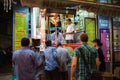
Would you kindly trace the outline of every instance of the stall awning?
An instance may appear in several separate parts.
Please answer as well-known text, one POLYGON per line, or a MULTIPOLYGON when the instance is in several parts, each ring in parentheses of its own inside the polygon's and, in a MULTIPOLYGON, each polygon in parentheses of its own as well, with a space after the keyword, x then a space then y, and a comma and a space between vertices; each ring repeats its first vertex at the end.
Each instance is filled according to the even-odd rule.
MULTIPOLYGON (((81 8, 84 8, 88 11, 93 12, 97 14, 108 16, 115 17, 117 16, 120 17, 120 6, 110 4, 106 4, 94 2, 89 2, 81 0, 21 0, 21 4, 24 6, 35 7, 46 8, 51 9, 60 9, 60 10, 66 7, 81 6, 81 8)), ((51 10, 53 11, 55 10, 51 10)))
POLYGON ((74 2, 74 3, 68 0, 21 0, 21 4, 24 6, 35 7, 48 8, 58 8, 71 7, 76 6, 79 4, 77 3, 74 2))

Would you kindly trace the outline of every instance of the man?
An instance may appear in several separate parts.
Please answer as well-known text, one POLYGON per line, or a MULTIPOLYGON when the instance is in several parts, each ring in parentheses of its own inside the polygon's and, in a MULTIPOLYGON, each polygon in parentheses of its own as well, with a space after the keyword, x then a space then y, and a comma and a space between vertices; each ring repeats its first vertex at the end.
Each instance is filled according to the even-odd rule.
POLYGON ((74 26, 71 21, 71 19, 68 19, 67 22, 68 26, 66 31, 67 32, 63 34, 66 35, 66 42, 69 43, 73 43, 74 41, 74 35, 75 29, 74 31, 74 26))
POLYGON ((38 63, 36 59, 35 54, 32 50, 29 49, 29 46, 30 42, 28 38, 24 38, 21 40, 21 44, 22 48, 21 49, 14 52, 13 55, 13 59, 12 57, 14 67, 15 73, 17 79, 15 80, 37 80, 35 78, 36 66, 37 66, 41 65, 36 63, 38 63))
POLYGON ((62 65, 62 71, 60 71, 61 79, 62 80, 68 80, 68 62, 70 61, 70 57, 68 52, 67 49, 63 48, 62 49, 62 45, 63 44, 59 43, 57 44, 57 48, 58 46, 57 51, 62 65))
POLYGON ((51 35, 51 39, 53 44, 57 44, 59 42, 63 43, 64 42, 64 38, 62 34, 62 33, 59 32, 59 28, 56 28, 55 32, 51 35))
POLYGON ((79 47, 83 50, 79 51, 77 47, 77 49, 75 49, 73 56, 71 68, 71 80, 88 80, 84 78, 86 77, 84 76, 89 76, 88 73, 88 69, 86 69, 84 64, 84 60, 82 56, 82 54, 84 54, 87 61, 87 63, 90 63, 88 65, 90 70, 99 69, 100 61, 99 62, 99 57, 97 51, 94 47, 92 47, 87 44, 88 40, 88 35, 86 34, 82 34, 80 37, 81 42, 81 46, 79 47))
POLYGON ((58 54, 56 48, 55 48, 51 46, 52 44, 50 40, 46 41, 46 47, 47 47, 45 51, 45 64, 46 62, 45 67, 45 71, 47 80, 59 80, 60 79, 59 74, 59 70, 61 70, 61 65, 60 60, 58 56, 58 54))

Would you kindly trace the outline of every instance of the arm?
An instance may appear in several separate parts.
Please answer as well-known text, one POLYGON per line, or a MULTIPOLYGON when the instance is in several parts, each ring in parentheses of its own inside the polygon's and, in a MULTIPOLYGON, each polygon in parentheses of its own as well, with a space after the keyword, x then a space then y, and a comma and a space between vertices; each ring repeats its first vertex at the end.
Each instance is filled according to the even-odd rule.
POLYGON ((62 34, 61 35, 61 43, 65 42, 64 41, 64 38, 62 34))
POLYGON ((65 33, 67 34, 74 34, 74 31, 70 32, 65 33))
POLYGON ((56 58, 56 60, 59 66, 59 70, 62 71, 62 65, 59 58, 56 58))
POLYGON ((98 57, 96 59, 96 67, 98 71, 100 66, 100 61, 98 57))
POLYGON ((97 70, 99 70, 100 65, 100 61, 98 52, 94 47, 95 58, 96 66, 97 70))
POLYGON ((53 34, 55 33, 51 34, 51 39, 52 43, 55 43, 55 34, 53 34))
POLYGON ((55 58, 58 65, 59 70, 61 71, 62 69, 62 64, 59 57, 57 50, 55 50, 54 53, 54 58, 55 58))
POLYGON ((74 76, 75 72, 77 63, 77 57, 73 57, 72 60, 71 71, 71 75, 70 76, 71 80, 75 80, 75 74, 74 76))

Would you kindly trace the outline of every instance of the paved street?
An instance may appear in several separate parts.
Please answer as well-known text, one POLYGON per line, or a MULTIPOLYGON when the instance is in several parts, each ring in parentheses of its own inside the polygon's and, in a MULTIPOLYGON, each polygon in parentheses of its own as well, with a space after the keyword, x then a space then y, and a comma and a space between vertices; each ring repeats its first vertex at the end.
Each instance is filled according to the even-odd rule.
POLYGON ((12 78, 12 74, 4 74, 0 75, 0 80, 11 80, 12 78))

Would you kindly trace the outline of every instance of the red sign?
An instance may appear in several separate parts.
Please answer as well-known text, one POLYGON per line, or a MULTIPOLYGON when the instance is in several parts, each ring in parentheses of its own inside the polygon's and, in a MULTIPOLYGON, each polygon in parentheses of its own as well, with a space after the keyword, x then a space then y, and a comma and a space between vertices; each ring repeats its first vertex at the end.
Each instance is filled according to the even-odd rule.
MULTIPOLYGON (((71 54, 75 51, 73 50, 81 45, 79 44, 63 44, 63 47, 67 49, 69 52, 69 54, 71 54)), ((55 44, 51 45, 54 47, 57 47, 57 45, 55 44)))

